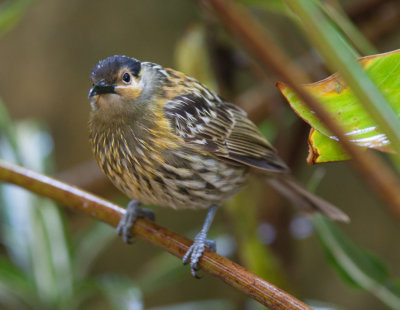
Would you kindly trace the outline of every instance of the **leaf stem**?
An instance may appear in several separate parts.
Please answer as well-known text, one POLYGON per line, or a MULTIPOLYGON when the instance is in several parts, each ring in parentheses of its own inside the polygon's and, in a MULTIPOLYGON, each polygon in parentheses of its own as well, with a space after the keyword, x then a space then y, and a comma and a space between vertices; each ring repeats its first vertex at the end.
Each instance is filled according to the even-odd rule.
POLYGON ((318 6, 335 24, 346 36, 352 43, 359 52, 364 56, 368 55, 377 54, 378 52, 376 49, 347 16, 345 12, 340 7, 340 3, 336 0, 335 3, 339 8, 337 8, 328 1, 324 1, 324 3, 318 0, 316 2, 318 6))

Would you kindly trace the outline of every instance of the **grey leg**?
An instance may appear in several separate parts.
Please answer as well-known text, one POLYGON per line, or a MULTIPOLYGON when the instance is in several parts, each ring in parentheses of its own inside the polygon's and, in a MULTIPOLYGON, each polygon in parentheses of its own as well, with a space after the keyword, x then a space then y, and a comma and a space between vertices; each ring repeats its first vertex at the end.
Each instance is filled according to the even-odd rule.
POLYGON ((142 209, 140 202, 136 200, 131 200, 128 205, 125 212, 120 221, 116 230, 118 235, 122 236, 124 242, 130 244, 132 236, 131 229, 134 223, 138 217, 146 218, 154 221, 155 217, 153 211, 146 209, 142 209))
POLYGON ((207 214, 205 221, 201 230, 194 239, 194 242, 184 256, 182 260, 184 264, 187 264, 190 259, 191 272, 194 277, 199 278, 198 273, 199 269, 198 266, 198 262, 204 252, 205 248, 207 248, 213 251, 216 251, 216 246, 215 241, 207 239, 207 234, 212 223, 214 217, 216 213, 217 208, 216 204, 210 207, 210 208, 207 214))

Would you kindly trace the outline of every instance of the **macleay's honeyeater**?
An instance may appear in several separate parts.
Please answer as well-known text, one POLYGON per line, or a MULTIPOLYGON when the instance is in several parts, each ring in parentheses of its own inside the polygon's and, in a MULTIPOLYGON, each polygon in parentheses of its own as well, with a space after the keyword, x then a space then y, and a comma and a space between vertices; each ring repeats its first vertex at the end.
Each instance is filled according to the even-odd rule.
POLYGON ((215 243, 206 237, 217 207, 240 189, 250 172, 264 174, 272 185, 283 194, 287 195, 299 206, 310 212, 319 212, 335 220, 348 221, 347 215, 329 203, 305 190, 291 178, 288 167, 278 156, 276 151, 264 137, 242 109, 224 100, 196 80, 180 72, 149 62, 141 62, 133 58, 116 55, 101 61, 95 66, 91 75, 93 86, 89 93, 91 108, 89 125, 90 141, 95 159, 103 172, 113 183, 120 190, 133 200, 128 206, 117 230, 127 243, 130 238, 130 229, 137 216, 151 216, 150 212, 140 208, 141 204, 152 204, 180 209, 188 208, 197 209, 209 209, 203 228, 195 238, 193 244, 183 259, 184 264, 190 261, 193 276, 197 277, 198 261, 206 247, 215 250, 215 243))

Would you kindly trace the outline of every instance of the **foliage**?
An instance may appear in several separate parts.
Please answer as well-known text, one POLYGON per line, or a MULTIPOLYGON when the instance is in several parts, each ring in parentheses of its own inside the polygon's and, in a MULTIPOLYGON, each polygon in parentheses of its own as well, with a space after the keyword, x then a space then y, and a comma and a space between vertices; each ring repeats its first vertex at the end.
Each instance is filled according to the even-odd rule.
POLYGON ((387 305, 393 309, 400 309, 400 290, 399 279, 395 279, 391 278, 385 264, 370 253, 356 244, 340 230, 338 226, 328 219, 318 215, 313 218, 313 222, 322 247, 323 247, 331 264, 343 278, 347 282, 356 287, 369 292, 374 295, 387 305))
MULTIPOLYGON (((341 126, 352 142, 361 147, 377 149, 383 151, 391 151, 388 138, 364 108, 352 91, 338 74, 334 74, 324 80, 304 86, 308 91, 316 97, 331 115, 341 126)), ((324 125, 315 115, 296 95, 292 90, 282 83, 279 83, 278 86, 296 113, 313 128, 309 138, 310 150, 310 163, 317 163, 348 159, 349 157, 337 142, 337 138, 331 135, 324 125)), ((368 75, 375 83, 385 96, 395 112, 399 113, 400 92, 398 91, 400 84, 400 51, 394 51, 392 52, 360 58, 359 61, 368 75)))
POLYGON ((32 2, 32 0, 9 0, 0 4, 0 36, 15 26, 23 16, 26 9, 32 2))
MULTIPOLYGON (((332 25, 318 8, 315 1, 299 0, 293 1, 285 1, 288 5, 301 21, 302 28, 306 34, 308 39, 312 42, 324 58, 326 64, 333 72, 337 71, 341 75, 372 119, 374 119, 378 125, 387 136, 391 142, 392 148, 398 153, 400 153, 400 123, 396 114, 383 95, 361 67, 356 61, 355 56, 352 49, 346 40, 332 25)), ((400 167, 400 157, 392 155, 391 159, 400 167)))

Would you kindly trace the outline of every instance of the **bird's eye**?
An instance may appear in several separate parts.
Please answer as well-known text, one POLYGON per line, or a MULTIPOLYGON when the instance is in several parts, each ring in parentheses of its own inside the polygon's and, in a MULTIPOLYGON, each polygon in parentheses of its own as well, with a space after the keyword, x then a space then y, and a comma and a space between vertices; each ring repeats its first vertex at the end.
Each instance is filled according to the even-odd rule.
POLYGON ((131 81, 131 77, 129 73, 125 72, 127 73, 124 73, 122 77, 122 81, 127 84, 131 81))

